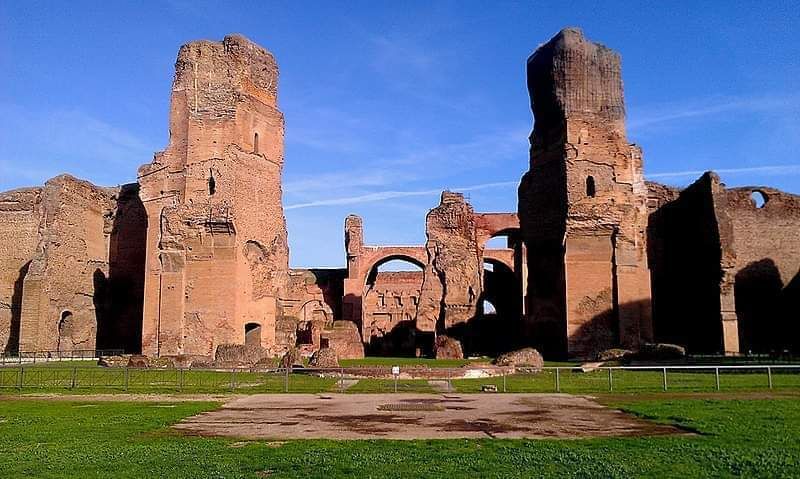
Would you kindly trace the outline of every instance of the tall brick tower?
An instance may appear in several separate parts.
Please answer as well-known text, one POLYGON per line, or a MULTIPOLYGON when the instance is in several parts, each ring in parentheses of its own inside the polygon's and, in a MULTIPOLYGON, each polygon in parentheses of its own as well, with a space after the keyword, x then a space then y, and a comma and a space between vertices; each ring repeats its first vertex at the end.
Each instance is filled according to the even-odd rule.
POLYGON ((535 51, 527 61, 527 79, 535 125, 531 135, 530 166, 519 187, 519 218, 528 253, 527 331, 534 343, 551 356, 587 356, 612 346, 634 347, 651 336, 650 284, 646 252, 647 198, 642 169, 642 156, 639 147, 628 143, 625 133, 625 114, 619 54, 605 47, 588 41, 578 29, 565 29, 535 51))
POLYGON ((269 347, 274 344, 277 298, 284 285, 288 267, 287 235, 281 200, 284 119, 277 107, 278 66, 270 53, 242 36, 230 35, 221 42, 199 41, 182 46, 178 54, 171 99, 169 146, 138 170, 142 197, 148 216, 147 250, 142 347, 144 355, 190 354, 211 355, 219 344, 245 342, 269 347))

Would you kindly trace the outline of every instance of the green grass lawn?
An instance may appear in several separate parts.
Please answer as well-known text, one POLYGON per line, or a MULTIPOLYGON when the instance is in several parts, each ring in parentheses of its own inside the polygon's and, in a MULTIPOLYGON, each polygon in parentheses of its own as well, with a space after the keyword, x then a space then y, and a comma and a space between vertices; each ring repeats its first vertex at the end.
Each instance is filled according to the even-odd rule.
MULTIPOLYGON (((363 379, 346 390, 347 393, 392 393, 395 389, 395 381, 390 379, 363 379)), ((397 393, 432 393, 437 392, 429 385, 427 380, 397 380, 397 393)))
MULTIPOLYGON (((285 376, 280 372, 216 371, 157 369, 88 368, 74 367, 60 368, 52 366, 32 367, 26 366, 20 380, 19 368, 0 368, 0 395, 27 393, 117 393, 124 392, 147 393, 246 393, 285 392, 285 376)), ((453 390, 464 393, 479 392, 483 385, 494 384, 499 391, 516 392, 556 392, 556 377, 554 369, 534 374, 516 374, 503 377, 452 380, 453 390)), ((660 371, 614 370, 610 381, 614 392, 657 392, 663 390, 663 377, 660 371)), ((609 391, 609 378, 606 370, 584 373, 566 368, 561 370, 558 378, 561 392, 576 393, 601 393, 609 391)), ((713 370, 698 370, 694 372, 667 372, 667 391, 711 392, 716 390, 716 380, 713 370)), ((750 390, 768 390, 769 380, 764 370, 751 371, 727 370, 720 373, 720 390, 725 391, 750 390)), ((296 371, 289 376, 288 392, 314 393, 338 390, 338 375, 323 377, 296 371)), ((772 374, 773 389, 800 389, 800 371, 775 369, 772 374)), ((393 392, 395 383, 390 379, 362 379, 348 390, 352 392, 393 392)), ((425 380, 401 381, 399 390, 410 392, 432 392, 425 380)))
POLYGON ((369 477, 382 478, 405 477, 445 478, 474 477, 658 477, 794 477, 800 469, 800 402, 795 399, 739 400, 668 399, 618 402, 613 404, 650 420, 676 424, 700 433, 696 436, 575 440, 515 440, 331 441, 319 440, 275 442, 180 436, 166 428, 182 418, 217 407, 215 403, 200 402, 164 403, 130 402, 89 402, 0 400, 0 478, 49 478, 64 477, 97 478, 187 477, 196 478, 369 477))
MULTIPOLYGON (((546 370, 535 374, 516 374, 507 376, 476 379, 460 379, 452 381, 453 388, 459 392, 479 392, 482 385, 493 384, 502 392, 505 380, 505 391, 521 393, 550 392, 556 391, 556 375, 554 370, 546 370)), ((614 370, 611 379, 611 390, 615 392, 655 392, 663 390, 663 376, 661 371, 639 370, 614 370)), ((568 393, 601 393, 609 391, 609 377, 607 369, 585 373, 563 368, 558 375, 560 391, 568 393)), ((667 375, 667 391, 707 392, 716 390, 716 380, 713 370, 701 370, 697 372, 679 372, 669 371, 667 375)), ((725 371, 720 373, 720 391, 757 390, 769 390, 769 379, 765 371, 761 370, 754 372, 737 372, 725 371)), ((772 374, 773 389, 800 389, 800 374, 797 370, 785 371, 775 370, 772 374)))

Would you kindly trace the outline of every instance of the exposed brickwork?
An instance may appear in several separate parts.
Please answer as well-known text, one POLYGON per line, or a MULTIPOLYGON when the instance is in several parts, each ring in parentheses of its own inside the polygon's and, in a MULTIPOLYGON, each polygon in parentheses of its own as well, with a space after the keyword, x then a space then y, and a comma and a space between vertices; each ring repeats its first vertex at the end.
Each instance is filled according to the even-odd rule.
POLYGON ((365 245, 362 218, 352 215, 345 219, 346 269, 289 269, 286 226, 281 203, 284 122, 277 105, 278 66, 270 53, 237 34, 218 42, 195 41, 180 48, 172 90, 169 145, 139 170, 139 183, 106 189, 62 174, 40 187, 0 193, 0 348, 5 351, 118 348, 150 355, 211 358, 220 344, 224 351, 257 351, 255 357, 309 354, 326 347, 340 358, 359 358, 366 351, 377 354, 434 355, 437 338, 470 354, 496 354, 534 345, 548 357, 586 357, 615 346, 633 349, 654 339, 685 345, 691 353, 800 351, 797 315, 800 301, 800 197, 765 187, 727 189, 710 171, 684 190, 643 180, 642 150, 627 141, 619 54, 585 39, 578 29, 564 29, 528 58, 528 84, 535 123, 531 137, 530 168, 520 183, 518 213, 476 213, 460 193, 445 192, 426 218, 426 244, 409 246, 365 245), (381 265, 396 258, 416 264, 421 272, 378 272, 381 265), (489 239, 506 235, 505 248, 486 248, 489 239), (767 202, 759 209, 750 195, 761 193, 767 202))
POLYGON ((426 218, 426 231, 427 237, 426 248, 429 260, 424 268, 424 277, 417 315, 417 328, 423 331, 436 331, 444 333, 476 316, 478 301, 482 291, 482 273, 483 269, 480 250, 477 241, 474 212, 461 193, 443 192, 440 205, 430 211, 426 218))
POLYGON ((786 193, 767 187, 742 187, 727 190, 727 213, 731 221, 733 237, 733 249, 736 255, 734 278, 735 292, 735 305, 742 351, 768 352, 789 349, 800 350, 800 342, 798 321, 800 308, 800 196, 786 193), (757 207, 753 196, 761 195, 765 201, 761 207, 757 207))
POLYGON ((19 334, 22 305, 23 280, 29 268, 30 261, 34 254, 39 241, 38 233, 42 207, 41 202, 42 188, 26 188, 0 193, 0 352, 17 352, 19 345, 19 334))
POLYGON ((535 121, 531 142, 530 171, 523 177, 519 190, 519 216, 528 252, 528 312, 529 334, 550 354, 585 356, 619 343, 632 347, 651 334, 649 277, 646 254, 646 189, 642 173, 642 154, 637 146, 629 144, 625 136, 623 99, 619 55, 606 47, 587 41, 579 30, 565 29, 538 49, 528 60, 528 84, 535 121))
POLYGON ((203 41, 183 45, 178 55, 170 112, 170 141, 167 148, 139 170, 141 196, 148 214, 147 262, 145 280, 143 352, 150 355, 179 354, 211 355, 218 344, 243 342, 247 323, 260 325, 262 347, 274 346, 278 296, 286 284, 288 271, 288 246, 281 200, 284 121, 276 103, 278 67, 270 53, 240 36, 227 36, 222 43, 203 41))

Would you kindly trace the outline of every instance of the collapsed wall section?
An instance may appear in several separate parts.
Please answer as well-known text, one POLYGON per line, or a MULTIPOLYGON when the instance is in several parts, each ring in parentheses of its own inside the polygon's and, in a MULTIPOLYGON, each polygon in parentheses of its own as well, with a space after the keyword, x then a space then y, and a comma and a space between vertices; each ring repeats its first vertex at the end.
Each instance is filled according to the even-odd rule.
POLYGON ((39 227, 41 215, 41 200, 42 188, 24 188, 0 193, 0 353, 16 353, 19 349, 19 338, 22 302, 23 283, 39 241, 39 227))
POLYGON ((277 300, 286 283, 288 271, 287 234, 281 201, 284 119, 277 107, 278 66, 270 53, 240 35, 230 35, 221 42, 200 41, 187 44, 179 50, 171 101, 169 146, 156 155, 153 162, 139 168, 139 181, 148 224, 142 341, 143 353, 151 355, 212 355, 219 344, 245 342, 246 329, 258 327, 262 332, 259 344, 268 349, 275 344, 277 300))
POLYGON ((426 248, 428 260, 424 267, 423 279, 417 311, 417 329, 421 331, 435 332, 460 337, 467 322, 477 315, 477 304, 482 291, 482 274, 483 268, 480 251, 477 244, 474 211, 461 194, 446 191, 442 193, 440 204, 431 210, 426 217, 426 248))
POLYGON ((650 312, 650 290, 646 251, 646 190, 642 172, 642 157, 640 149, 626 140, 624 122, 625 116, 619 55, 606 47, 586 40, 578 29, 564 29, 540 48, 528 59, 528 84, 535 121, 531 142, 530 170, 524 175, 519 188, 519 217, 528 256, 527 329, 530 339, 548 355, 585 357, 615 345, 634 348, 652 336, 650 312))
POLYGON ((97 343, 97 331, 108 322, 106 294, 109 274, 108 261, 108 243, 111 227, 109 220, 115 207, 112 190, 104 189, 67 175, 62 175, 47 181, 41 193, 42 208, 38 228, 38 243, 24 279, 20 322, 19 351, 53 351, 94 350, 97 343))
MULTIPOLYGON (((734 233, 727 211, 725 190, 717 175, 709 172, 677 195, 662 196, 664 203, 654 208, 649 220, 649 253, 652 271, 653 307, 655 334, 660 341, 684 345, 690 353, 735 353, 740 350, 734 302, 734 273, 736 258, 733 241, 734 233)), ((658 194, 664 192, 662 187, 651 185, 652 201, 656 203, 658 194)))
POLYGON ((734 281, 736 315, 738 319, 741 352, 769 353, 789 350, 800 351, 800 326, 797 321, 800 316, 800 196, 787 193, 769 187, 741 187, 726 190, 727 212, 731 222, 733 234, 733 248, 736 254, 734 281))

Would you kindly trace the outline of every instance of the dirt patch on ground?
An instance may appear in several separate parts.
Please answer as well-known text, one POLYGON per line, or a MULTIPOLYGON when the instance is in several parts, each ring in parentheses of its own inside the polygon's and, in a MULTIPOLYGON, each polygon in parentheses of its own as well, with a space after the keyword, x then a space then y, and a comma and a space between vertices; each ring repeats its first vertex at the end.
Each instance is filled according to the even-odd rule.
POLYGON ((397 439, 477 438, 572 438, 690 434, 684 430, 671 426, 653 423, 601 405, 585 397, 562 394, 504 394, 442 395, 384 394, 312 395, 266 395, 240 397, 228 402, 220 409, 188 418, 174 426, 177 430, 193 435, 235 437, 245 439, 367 439, 374 438, 397 439))

